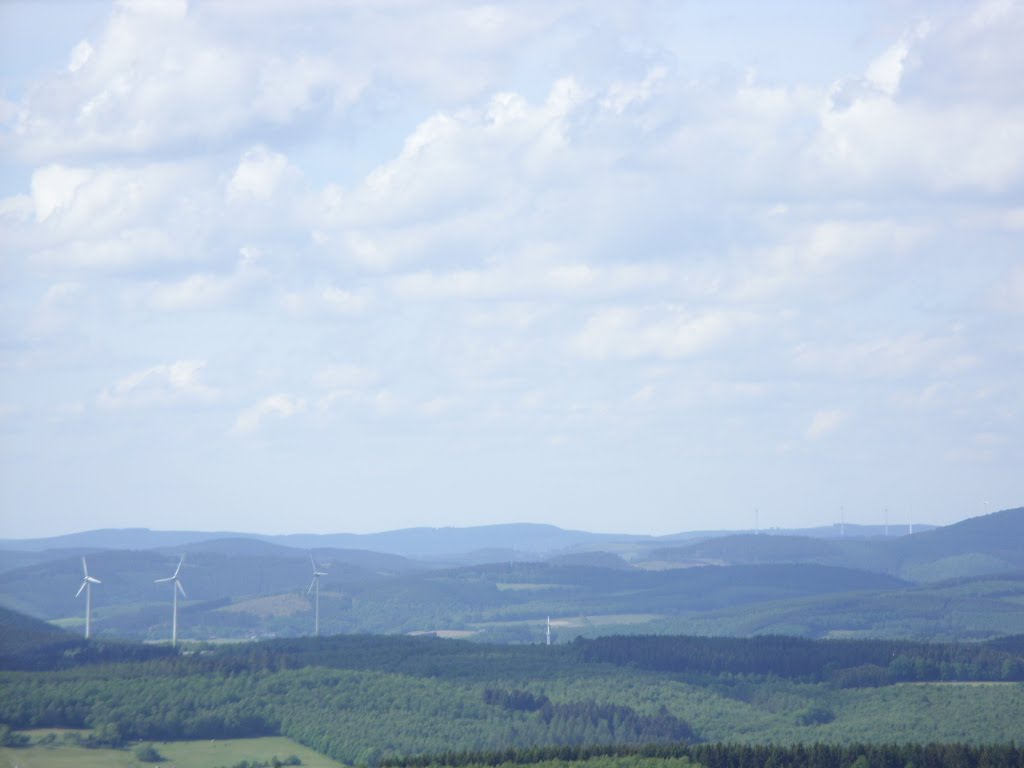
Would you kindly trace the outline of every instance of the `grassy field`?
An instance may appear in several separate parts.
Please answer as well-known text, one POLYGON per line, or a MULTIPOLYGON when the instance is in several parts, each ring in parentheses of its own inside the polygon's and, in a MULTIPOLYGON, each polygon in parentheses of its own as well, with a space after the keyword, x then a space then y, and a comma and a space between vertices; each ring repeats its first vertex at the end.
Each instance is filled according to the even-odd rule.
MULTIPOLYGON (((234 765, 242 761, 267 761, 276 756, 282 759, 292 755, 298 756, 306 768, 340 768, 341 764, 283 737, 185 742, 158 742, 153 745, 167 759, 159 763, 142 763, 135 758, 132 750, 88 749, 60 744, 53 746, 36 745, 28 748, 0 748, 0 768, 138 768, 142 766, 168 768, 214 768, 234 765)), ((60 731, 46 730, 27 732, 35 739, 52 732, 60 731)))

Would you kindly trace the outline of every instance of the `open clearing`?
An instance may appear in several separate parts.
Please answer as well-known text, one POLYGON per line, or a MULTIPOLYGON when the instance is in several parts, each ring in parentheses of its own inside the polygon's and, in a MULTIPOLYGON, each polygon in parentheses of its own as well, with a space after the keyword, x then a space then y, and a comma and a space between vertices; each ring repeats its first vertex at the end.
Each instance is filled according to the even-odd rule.
MULTIPOLYGON (((229 767, 243 761, 268 761, 275 756, 282 759, 292 755, 298 756, 306 768, 341 768, 341 764, 283 737, 181 742, 153 742, 156 749, 168 759, 159 763, 142 763, 135 758, 132 748, 122 750, 90 749, 74 746, 34 746, 27 748, 0 748, 0 768, 137 768, 141 766, 171 768, 215 768, 219 766, 229 767)), ((27 732, 35 738, 58 730, 45 730, 27 732)))
POLYGON ((512 583, 506 582, 497 582, 495 585, 499 591, 534 591, 552 589, 564 588, 566 585, 543 583, 524 583, 516 582, 512 583))
POLYGON ((283 594, 244 600, 214 610, 215 612, 232 613, 245 613, 263 617, 285 617, 312 611, 312 606, 309 600, 299 594, 283 594))
MULTIPOLYGON (((551 627, 556 628, 577 628, 599 626, 611 626, 647 623, 663 618, 663 614, 645 613, 634 614, 613 614, 578 616, 551 618, 551 627)), ((538 617, 533 619, 513 620, 503 620, 475 623, 470 626, 482 629, 502 627, 525 626, 544 626, 546 622, 546 617, 538 617)))
POLYGON ((408 632, 408 636, 422 636, 431 635, 439 638, 452 639, 466 639, 480 634, 480 630, 451 630, 442 629, 438 630, 419 630, 408 632))

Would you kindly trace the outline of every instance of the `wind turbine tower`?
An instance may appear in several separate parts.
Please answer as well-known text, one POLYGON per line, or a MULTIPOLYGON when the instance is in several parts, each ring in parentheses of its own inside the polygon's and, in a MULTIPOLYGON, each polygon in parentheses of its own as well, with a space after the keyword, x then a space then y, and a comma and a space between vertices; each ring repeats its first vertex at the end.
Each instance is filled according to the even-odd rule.
POLYGON ((319 591, 320 577, 329 575, 325 572, 318 571, 315 562, 311 556, 310 558, 312 567, 313 577, 312 581, 307 591, 307 596, 311 591, 315 591, 315 636, 319 637, 319 591))
POLYGON ((91 627, 91 584, 101 584, 101 581, 93 577, 89 576, 85 556, 82 557, 83 575, 83 581, 75 597, 79 597, 84 590, 86 594, 86 611, 85 638, 89 640, 91 627))
POLYGON ((550 616, 547 617, 546 632, 546 645, 549 646, 551 645, 551 627, 550 616))
POLYGON ((173 591, 172 638, 172 647, 176 646, 177 630, 178 600, 178 593, 180 592, 183 598, 187 596, 180 582, 180 573, 186 556, 182 555, 175 571, 171 577, 155 580, 155 583, 173 582, 173 591))

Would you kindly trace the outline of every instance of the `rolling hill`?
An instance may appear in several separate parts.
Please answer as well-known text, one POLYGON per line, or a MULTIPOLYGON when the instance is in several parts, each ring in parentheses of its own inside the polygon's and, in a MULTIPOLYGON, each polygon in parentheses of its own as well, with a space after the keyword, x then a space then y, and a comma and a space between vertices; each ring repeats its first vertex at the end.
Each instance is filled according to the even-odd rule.
POLYGON ((688 566, 709 564, 726 565, 777 563, 816 563, 893 574, 913 581, 934 582, 955 578, 989 575, 1024 570, 1024 508, 1016 508, 966 520, 953 525, 904 536, 867 539, 819 539, 781 535, 734 535, 699 541, 680 546, 655 548, 638 558, 637 562, 652 567, 688 566))
MULTIPOLYGON (((494 526, 477 529, 415 529, 391 540, 391 546, 448 554, 438 561, 414 560, 393 553, 324 547, 308 550, 259 537, 234 535, 183 543, 187 532, 124 532, 129 541, 173 540, 150 549, 86 550, 100 540, 91 531, 78 540, 60 537, 61 549, 8 551, 9 562, 0 573, 0 604, 77 630, 83 622, 84 602, 74 597, 81 576, 80 552, 88 551, 90 571, 104 581, 94 592, 94 631, 101 637, 161 638, 169 634, 170 598, 166 586, 153 581, 171 574, 182 551, 188 553, 182 580, 189 597, 180 605, 183 637, 204 638, 301 635, 310 632, 313 605, 306 593, 310 577, 310 553, 328 574, 321 584, 321 619, 325 632, 437 632, 512 642, 537 642, 549 614, 562 638, 611 631, 693 632, 727 634, 793 633, 812 637, 853 636, 984 638, 1024 630, 1017 616, 1024 597, 1024 552, 1016 544, 1024 527, 1024 509, 1014 509, 910 536, 866 538, 816 538, 774 534, 721 536, 666 546, 666 540, 605 538, 542 526, 494 526), (454 542, 473 547, 503 533, 525 546, 577 543, 551 552, 544 558, 514 559, 507 548, 453 550, 454 542)), ((276 537, 299 544, 302 537, 276 537)))

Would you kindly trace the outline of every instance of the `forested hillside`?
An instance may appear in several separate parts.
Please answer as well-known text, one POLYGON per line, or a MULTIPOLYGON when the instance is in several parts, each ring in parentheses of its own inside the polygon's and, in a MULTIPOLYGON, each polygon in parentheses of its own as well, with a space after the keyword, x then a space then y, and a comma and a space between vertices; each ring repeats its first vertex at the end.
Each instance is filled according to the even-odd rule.
POLYGON ((71 656, 59 650, 48 657, 29 656, 35 670, 0 672, 0 723, 16 728, 90 727, 110 741, 220 738, 282 734, 340 760, 367 764, 397 756, 553 746, 673 744, 728 740, 755 744, 813 742, 967 741, 977 744, 1023 738, 1024 672, 1020 638, 989 644, 929 644, 882 641, 812 641, 782 637, 731 639, 680 637, 614 637, 555 646, 500 646, 422 638, 343 636, 315 639, 294 639, 204 648, 181 656, 164 648, 95 643, 71 656))
MULTIPOLYGON (((409 560, 397 555, 350 549, 303 550, 260 539, 232 537, 194 543, 187 552, 181 580, 188 596, 180 603, 180 636, 196 640, 307 635, 312 631, 314 607, 309 590, 312 555, 325 575, 320 582, 320 625, 325 632, 438 633, 493 642, 536 642, 542 638, 550 615, 556 643, 613 633, 692 633, 714 635, 790 634, 811 637, 882 637, 933 640, 981 639, 1024 632, 1024 561, 1017 543, 1024 520, 1024 510, 1016 509, 969 520, 947 528, 901 537, 819 539, 765 534, 711 538, 676 548, 645 548, 649 541, 625 541, 619 554, 602 551, 558 552, 541 561, 510 560, 465 566, 409 560)), ((104 582, 93 590, 93 634, 98 637, 158 640, 170 636, 170 591, 154 581, 172 573, 182 552, 163 547, 155 550, 111 550, 89 552, 90 571, 104 582)), ((81 579, 81 555, 64 550, 29 554, 34 560, 0 573, 0 604, 81 632, 85 601, 74 598, 81 579)), ((408 535, 459 541, 454 531, 423 531, 408 535)), ((23 552, 13 559, 25 563, 23 552)))

